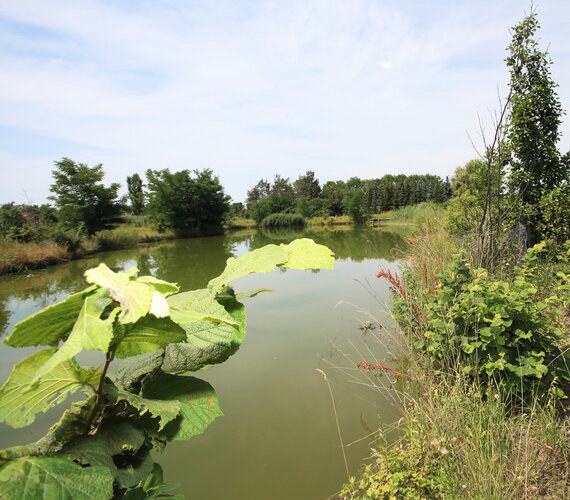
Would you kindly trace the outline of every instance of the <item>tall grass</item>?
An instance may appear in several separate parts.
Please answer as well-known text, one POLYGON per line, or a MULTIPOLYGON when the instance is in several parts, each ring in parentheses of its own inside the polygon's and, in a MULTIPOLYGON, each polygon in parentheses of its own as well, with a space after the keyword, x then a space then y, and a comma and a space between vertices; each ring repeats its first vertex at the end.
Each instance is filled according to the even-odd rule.
POLYGON ((569 472, 570 468, 570 427, 556 411, 536 405, 525 413, 515 413, 498 397, 483 397, 478 386, 459 373, 433 378, 424 367, 418 367, 416 395, 410 404, 402 409, 405 426, 401 439, 373 451, 374 461, 367 466, 360 478, 353 478, 344 488, 340 498, 410 499, 414 498, 447 499, 467 498, 497 500, 535 498, 558 499, 570 498, 569 472))
MULTIPOLYGON (((398 312, 404 332, 402 336, 408 344, 408 361, 414 374, 414 388, 408 393, 413 403, 401 405, 403 427, 398 442, 386 442, 373 452, 373 462, 367 465, 359 478, 352 478, 343 488, 341 498, 413 499, 417 498, 442 499, 472 498, 477 499, 570 499, 570 418, 556 401, 539 402, 544 398, 537 394, 529 401, 517 400, 491 384, 483 386, 479 380, 465 374, 459 364, 445 361, 432 362, 421 348, 414 347, 415 340, 423 337, 423 330, 430 326, 416 318, 429 316, 424 308, 429 295, 437 292, 437 273, 446 267, 459 248, 437 218, 422 224, 411 239, 403 278, 390 275, 392 287, 397 291, 400 285, 406 292, 405 307, 398 312)), ((445 357, 460 359, 460 354, 447 350, 445 357)), ((554 269, 535 274, 552 276, 554 269)), ((552 262, 545 261, 542 266, 553 266, 552 262)), ((568 265, 561 271, 569 274, 568 265)))
POLYGON ((423 202, 418 204, 405 206, 394 210, 391 216, 392 220, 400 222, 414 223, 415 224, 421 225, 433 220, 438 217, 443 213, 443 209, 441 205, 433 202, 423 202))

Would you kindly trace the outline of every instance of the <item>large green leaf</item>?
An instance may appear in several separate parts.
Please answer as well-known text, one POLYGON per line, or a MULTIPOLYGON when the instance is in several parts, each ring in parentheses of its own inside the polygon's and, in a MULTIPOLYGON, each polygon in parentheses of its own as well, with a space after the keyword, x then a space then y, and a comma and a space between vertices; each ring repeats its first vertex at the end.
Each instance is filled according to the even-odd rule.
POLYGON ((182 293, 168 297, 167 301, 170 309, 170 316, 175 323, 184 324, 194 321, 204 320, 216 323, 225 323, 238 327, 237 323, 219 302, 211 295, 207 289, 200 289, 182 293))
POLYGON ((100 373, 93 370, 82 370, 73 359, 67 360, 45 373, 37 386, 30 390, 30 386, 35 377, 37 372, 52 356, 57 349, 53 348, 39 351, 15 365, 11 375, 0 390, 0 420, 16 428, 23 427, 32 423, 37 413, 46 411, 53 406, 61 402, 70 394, 85 385, 95 386, 99 381, 100 373))
POLYGON ((55 500, 107 500, 113 496, 113 477, 107 468, 96 466, 84 468, 70 460, 48 457, 24 457, 7 463, 0 468, 0 496, 7 500, 55 500))
POLYGON ((34 346, 38 345, 55 346, 61 341, 66 339, 69 335, 77 319, 83 304, 85 296, 92 292, 96 287, 92 286, 80 292, 71 295, 64 300, 56 304, 50 306, 30 316, 24 320, 16 324, 12 332, 2 343, 15 347, 34 346))
POLYGON ((161 433, 169 440, 186 440, 196 435, 201 434, 214 419, 223 415, 219 407, 217 396, 211 385, 204 381, 193 377, 172 375, 160 372, 145 385, 143 394, 145 398, 154 399, 175 400, 180 403, 180 415, 166 426, 161 433))
POLYGON ((178 416, 182 407, 179 402, 175 400, 155 399, 146 398, 130 392, 129 391, 119 390, 117 396, 117 400, 124 400, 139 411, 140 415, 144 415, 147 411, 151 416, 160 420, 159 429, 160 431, 167 424, 178 416))
POLYGON ((47 373, 59 364, 73 357, 83 349, 90 350, 97 349, 103 352, 107 352, 113 336, 113 324, 117 315, 120 310, 117 306, 105 320, 100 317, 106 308, 111 302, 105 289, 100 289, 92 295, 86 298, 78 318, 68 339, 63 345, 38 371, 33 381, 34 384, 47 373))
POLYGON ((156 318, 152 316, 148 316, 143 318, 131 325, 124 325, 125 333, 121 338, 115 352, 116 357, 120 358, 124 358, 154 351, 172 343, 185 341, 186 335, 182 327, 175 323, 169 318, 156 318))
POLYGON ((196 321, 180 324, 186 333, 186 342, 171 344, 165 348, 163 370, 167 372, 176 373, 192 372, 201 369, 204 365, 221 363, 237 351, 245 335, 246 318, 244 305, 236 301, 232 294, 218 296, 218 299, 226 312, 237 325, 237 329, 225 323, 214 324, 206 321, 196 321))
POLYGON ((85 276, 87 281, 98 285, 108 290, 112 298, 121 305, 121 313, 118 320, 122 323, 132 323, 149 313, 151 305, 154 287, 149 284, 130 279, 138 272, 138 269, 133 268, 126 272, 115 273, 102 263, 97 267, 86 271, 85 276))
POLYGON ((160 349, 155 351, 131 357, 123 361, 116 373, 110 375, 114 382, 121 388, 127 389, 141 380, 144 376, 157 370, 162 366, 164 359, 164 350, 160 349))
POLYGON ((237 259, 230 257, 226 262, 226 266, 222 274, 218 277, 211 280, 208 284, 208 288, 214 296, 225 286, 232 281, 238 278, 252 273, 261 272, 268 272, 273 270, 279 265, 283 264, 289 260, 289 253, 284 249, 272 244, 270 244, 243 255, 237 259))
POLYGON ((295 240, 289 244, 281 247, 288 252, 288 260, 282 266, 295 269, 318 269, 320 268, 333 269, 334 263, 334 255, 328 247, 317 244, 311 239, 304 238, 295 240))

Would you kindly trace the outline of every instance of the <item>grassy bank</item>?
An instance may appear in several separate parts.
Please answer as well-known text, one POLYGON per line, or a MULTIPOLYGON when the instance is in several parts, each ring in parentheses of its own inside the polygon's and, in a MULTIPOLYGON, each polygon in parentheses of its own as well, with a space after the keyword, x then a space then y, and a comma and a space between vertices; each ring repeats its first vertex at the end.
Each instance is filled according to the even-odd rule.
POLYGON ((568 358, 569 346, 570 256, 566 247, 543 245, 528 253, 522 269, 497 269, 494 275, 483 270, 475 270, 466 251, 462 260, 455 255, 460 248, 437 220, 423 225, 411 240, 403 277, 397 277, 386 271, 381 275, 390 281, 394 292, 393 312, 401 327, 408 351, 409 370, 405 373, 414 380, 409 402, 402 405, 397 439, 386 442, 373 451, 373 459, 358 478, 352 478, 342 491, 340 498, 409 499, 473 499, 570 498, 570 413, 568 409, 568 358))
POLYGON ((142 244, 168 239, 172 239, 177 236, 171 231, 160 233, 147 226, 125 224, 111 230, 100 231, 91 237, 78 239, 77 241, 57 243, 53 241, 30 242, 0 241, 0 275, 40 268, 59 263, 70 261, 96 252, 129 248, 142 244))

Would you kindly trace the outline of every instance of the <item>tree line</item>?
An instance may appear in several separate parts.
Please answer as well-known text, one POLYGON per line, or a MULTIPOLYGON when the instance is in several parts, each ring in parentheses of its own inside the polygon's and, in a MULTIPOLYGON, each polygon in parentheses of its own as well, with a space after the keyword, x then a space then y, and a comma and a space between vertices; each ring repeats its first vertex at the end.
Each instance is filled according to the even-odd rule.
POLYGON ((362 221, 366 216, 426 201, 443 202, 452 196, 451 183, 447 177, 444 181, 437 175, 388 175, 375 179, 361 179, 355 176, 346 181, 327 181, 322 188, 313 171, 308 171, 293 182, 276 174, 272 183, 262 178, 248 193, 245 206, 238 204, 233 207, 234 211, 249 216, 259 224, 265 217, 275 213, 298 213, 305 217, 350 215, 356 222, 362 221))

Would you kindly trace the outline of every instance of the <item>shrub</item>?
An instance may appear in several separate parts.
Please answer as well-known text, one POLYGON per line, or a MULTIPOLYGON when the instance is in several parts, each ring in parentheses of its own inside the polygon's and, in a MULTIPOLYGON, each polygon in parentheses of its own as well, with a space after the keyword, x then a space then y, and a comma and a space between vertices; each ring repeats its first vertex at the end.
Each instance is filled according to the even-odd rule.
POLYGON ((305 226, 306 222, 305 218, 299 214, 276 213, 268 216, 263 219, 261 225, 263 228, 278 227, 305 226))
MULTIPOLYGON (((459 369, 483 383, 483 390, 494 382, 504 388, 503 394, 526 399, 538 394, 541 399, 548 394, 551 386, 556 396, 563 396, 562 390, 554 387, 561 378, 568 381, 568 373, 560 347, 565 338, 565 331, 560 325, 561 306, 569 278, 559 272, 563 281, 557 288, 558 294, 538 300, 538 290, 533 283, 533 264, 537 255, 544 247, 543 243, 529 250, 522 268, 518 269, 512 283, 493 280, 485 269, 471 270, 464 254, 459 254, 439 276, 439 285, 435 293, 428 296, 423 308, 416 311, 417 321, 423 325, 423 334, 414 341, 414 347, 421 349, 432 359, 442 364, 444 368, 454 370, 459 369)), ((410 298, 406 297, 398 300, 400 308, 409 306, 410 298)))

